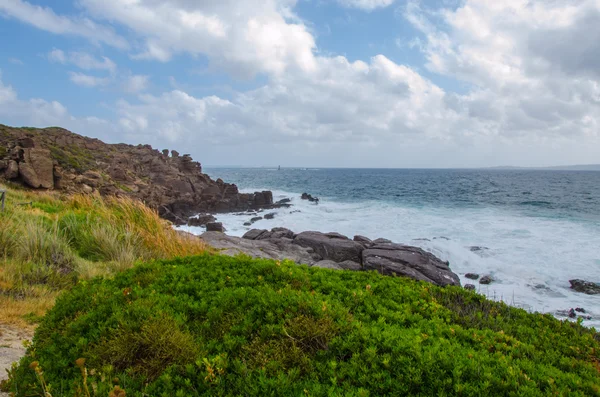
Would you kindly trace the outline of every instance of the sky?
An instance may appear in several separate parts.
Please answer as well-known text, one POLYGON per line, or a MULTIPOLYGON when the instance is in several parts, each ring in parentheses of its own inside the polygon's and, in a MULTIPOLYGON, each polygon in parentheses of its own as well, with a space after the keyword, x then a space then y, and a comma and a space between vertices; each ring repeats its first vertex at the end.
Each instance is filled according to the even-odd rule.
POLYGON ((166 148, 189 154, 206 166, 398 167, 431 167, 540 166, 600 163, 600 0, 75 0, 0 0, 0 123, 16 126, 57 126, 110 143, 150 144, 159 151, 166 148))

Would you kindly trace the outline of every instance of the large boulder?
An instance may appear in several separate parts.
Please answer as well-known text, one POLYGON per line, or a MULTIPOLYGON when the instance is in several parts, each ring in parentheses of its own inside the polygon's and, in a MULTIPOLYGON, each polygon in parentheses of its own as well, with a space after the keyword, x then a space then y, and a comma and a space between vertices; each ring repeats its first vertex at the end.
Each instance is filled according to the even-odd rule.
POLYGON ((25 161, 29 163, 33 169, 37 177, 40 187, 47 189, 51 189, 54 188, 54 163, 52 159, 50 150, 39 148, 29 148, 25 150, 25 161))
POLYGON ((460 285, 459 277, 451 271, 447 262, 443 262, 432 254, 417 247, 407 246, 399 244, 388 243, 384 244, 377 244, 372 247, 362 251, 362 262, 364 270, 376 270, 382 274, 387 275, 398 275, 429 282, 440 286, 453 285, 460 285))
POLYGON ((19 167, 17 162, 13 160, 9 160, 8 163, 7 167, 5 171, 5 175, 6 179, 11 180, 17 178, 19 175, 19 167))
POLYGON ((596 295, 600 294, 600 284, 587 281, 578 279, 569 280, 572 289, 578 292, 584 293, 590 295, 596 295))
POLYGON ((41 184, 35 171, 33 167, 28 163, 22 162, 18 164, 19 173, 24 183, 33 188, 40 188, 41 184))
POLYGON ((331 260, 338 262, 342 262, 348 260, 361 263, 361 254, 364 247, 360 244, 351 240, 344 236, 334 233, 325 234, 313 231, 299 233, 294 239, 294 243, 301 246, 311 248, 324 259, 331 260))

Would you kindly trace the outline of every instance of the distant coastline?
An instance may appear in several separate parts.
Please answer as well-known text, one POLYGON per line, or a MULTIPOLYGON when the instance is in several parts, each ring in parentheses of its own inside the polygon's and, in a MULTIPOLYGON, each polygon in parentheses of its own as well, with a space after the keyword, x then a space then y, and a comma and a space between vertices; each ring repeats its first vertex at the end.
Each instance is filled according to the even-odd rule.
POLYGON ((510 166, 506 166, 486 167, 480 169, 497 170, 545 170, 568 171, 600 171, 600 164, 592 164, 588 165, 582 165, 560 166, 538 167, 528 167, 510 166))

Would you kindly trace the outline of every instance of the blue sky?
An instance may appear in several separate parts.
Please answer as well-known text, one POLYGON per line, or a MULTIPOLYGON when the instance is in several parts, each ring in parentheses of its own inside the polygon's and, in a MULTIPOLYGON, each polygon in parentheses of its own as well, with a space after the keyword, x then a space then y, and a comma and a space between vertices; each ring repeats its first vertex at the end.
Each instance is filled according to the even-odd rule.
POLYGON ((273 165, 302 166, 445 167, 512 165, 550 165, 600 162, 600 45, 600 2, 593 0, 550 2, 531 0, 437 0, 282 0, 212 1, 102 0, 50 1, 0 0, 0 123, 12 125, 59 126, 109 142, 148 143, 160 149, 169 147, 192 155, 205 164, 273 165))

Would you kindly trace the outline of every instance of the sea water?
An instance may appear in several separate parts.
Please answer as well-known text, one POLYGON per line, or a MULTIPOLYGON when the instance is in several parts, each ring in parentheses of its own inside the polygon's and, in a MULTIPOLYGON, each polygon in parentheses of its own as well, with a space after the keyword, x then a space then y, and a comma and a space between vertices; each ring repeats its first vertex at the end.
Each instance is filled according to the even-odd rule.
MULTIPOLYGON (((205 170, 210 176, 234 183, 244 192, 273 190, 275 201, 290 197, 292 207, 273 210, 275 219, 257 221, 250 227, 242 225, 253 216, 228 214, 216 216, 227 229, 228 234, 240 236, 252 228, 286 227, 296 232, 311 230, 326 232, 333 231, 352 237, 357 234, 372 238, 384 237, 397 242, 418 246, 449 262, 452 270, 460 276, 462 284, 473 283, 481 294, 530 311, 548 312, 562 318, 570 308, 583 307, 593 319, 584 321, 585 325, 600 328, 600 295, 590 296, 570 290, 568 280, 577 278, 600 283, 600 172, 496 170, 409 170, 387 169, 322 169, 216 168, 205 170), (468 272, 492 276, 495 281, 489 285, 481 285, 463 277, 468 272), (299 199, 304 191, 321 200, 316 204, 299 199)), ((203 229, 183 227, 194 233, 201 233, 203 229)))

